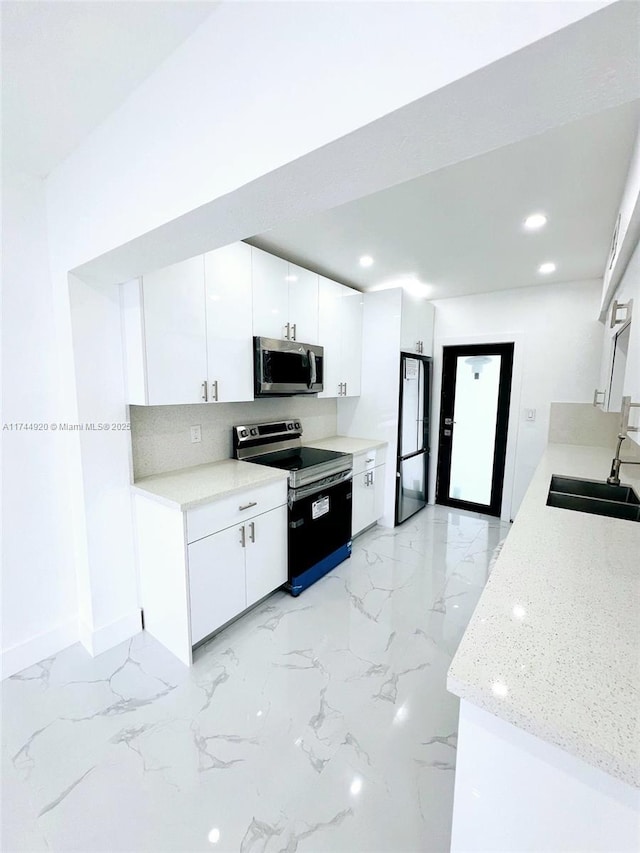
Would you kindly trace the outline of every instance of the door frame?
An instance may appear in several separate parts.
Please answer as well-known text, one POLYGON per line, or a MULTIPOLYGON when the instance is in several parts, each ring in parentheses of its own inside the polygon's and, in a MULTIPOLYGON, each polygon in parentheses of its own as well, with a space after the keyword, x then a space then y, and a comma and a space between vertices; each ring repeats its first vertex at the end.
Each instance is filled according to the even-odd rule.
POLYGON ((496 354, 501 357, 497 402, 497 416, 494 440, 493 460, 490 487, 490 503, 486 505, 467 500, 451 497, 450 488, 453 442, 447 443, 447 450, 438 454, 435 502, 446 506, 483 513, 493 516, 500 516, 504 486, 504 474, 509 416, 511 407, 514 343, 494 343, 488 344, 470 344, 447 347, 443 347, 443 364, 442 375, 443 389, 441 393, 441 422, 439 426, 439 435, 448 435, 452 438, 455 431, 452 427, 446 430, 447 422, 446 415, 450 415, 449 424, 455 424, 455 416, 458 364, 460 358, 496 354), (445 378, 447 387, 451 388, 452 396, 448 408, 442 411, 442 398, 444 394, 445 378), (445 364, 444 355, 446 350, 448 359, 445 364))
POLYGON ((436 459, 436 464, 430 466, 429 493, 432 497, 430 503, 435 503, 435 492, 437 472, 437 458, 439 454, 439 435, 442 383, 443 348, 450 346, 510 343, 514 343, 514 354, 512 372, 511 402, 509 414, 502 501, 500 515, 502 521, 513 521, 513 504, 519 424, 520 417, 523 368, 523 355, 526 338, 523 333, 503 333, 475 335, 463 335, 435 339, 432 372, 431 441, 432 454, 436 459))

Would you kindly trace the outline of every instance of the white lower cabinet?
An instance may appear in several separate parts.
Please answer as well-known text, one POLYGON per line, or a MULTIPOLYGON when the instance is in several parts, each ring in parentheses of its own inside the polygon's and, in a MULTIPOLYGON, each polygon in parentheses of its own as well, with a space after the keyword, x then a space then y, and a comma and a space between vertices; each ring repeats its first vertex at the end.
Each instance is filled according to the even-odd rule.
POLYGON ((192 663, 192 647, 287 582, 287 482, 282 480, 220 498, 185 511, 174 509, 138 493, 135 499, 139 573, 145 629, 187 665, 192 663))
POLYGON ((376 455, 376 451, 354 455, 353 493, 352 504, 352 536, 356 536, 364 530, 372 525, 384 514, 384 477, 385 473, 384 458, 379 449, 376 455))
POLYGON ((286 507, 282 506, 188 545, 188 560, 191 619, 191 642, 193 646, 287 581, 286 525, 287 521, 286 507))
POLYGON ((282 506, 254 519, 248 523, 246 534, 247 545, 245 551, 246 607, 251 606, 287 581, 287 507, 282 506))
POLYGON ((188 545, 189 590, 191 614, 191 645, 195 644, 242 612, 246 606, 245 551, 241 543, 241 527, 234 526, 188 545))

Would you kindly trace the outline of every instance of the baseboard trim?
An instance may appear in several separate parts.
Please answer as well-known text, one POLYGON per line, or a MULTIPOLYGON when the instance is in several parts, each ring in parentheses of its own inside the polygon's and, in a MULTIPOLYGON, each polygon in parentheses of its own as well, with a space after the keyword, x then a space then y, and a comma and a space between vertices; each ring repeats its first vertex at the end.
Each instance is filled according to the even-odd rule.
POLYGON ((93 630, 81 620, 79 626, 79 639, 90 655, 94 657, 130 638, 139 633, 142 629, 140 609, 137 609, 109 624, 93 630))
POLYGON ((59 625, 51 630, 38 635, 23 643, 2 650, 1 675, 2 679, 9 677, 57 653, 78 641, 78 621, 74 618, 59 625))

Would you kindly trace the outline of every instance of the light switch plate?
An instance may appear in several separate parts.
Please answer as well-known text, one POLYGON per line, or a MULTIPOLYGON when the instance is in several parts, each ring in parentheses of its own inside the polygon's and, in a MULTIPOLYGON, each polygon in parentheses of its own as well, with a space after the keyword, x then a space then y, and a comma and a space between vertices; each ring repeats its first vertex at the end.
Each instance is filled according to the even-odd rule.
POLYGON ((526 409, 525 411, 526 421, 531 422, 535 422, 536 418, 536 409, 526 409))
POLYGON ((195 425, 190 427, 191 443, 197 443, 201 442, 202 438, 201 433, 201 425, 195 425))

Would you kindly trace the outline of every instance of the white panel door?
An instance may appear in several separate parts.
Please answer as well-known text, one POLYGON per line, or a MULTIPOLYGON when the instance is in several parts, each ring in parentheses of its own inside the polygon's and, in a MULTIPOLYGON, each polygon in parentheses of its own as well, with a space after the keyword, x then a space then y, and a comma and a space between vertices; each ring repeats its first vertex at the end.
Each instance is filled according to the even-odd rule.
POLYGON ((253 400, 253 367, 251 246, 240 242, 205 254, 205 279, 209 401, 216 402, 232 402, 253 400))
POLYGON ((243 529, 246 525, 236 525, 188 545, 188 561, 191 619, 191 643, 194 645, 246 609, 245 556, 246 549, 242 543, 243 529))
POLYGON ((342 380, 345 384, 345 391, 344 396, 359 396, 361 392, 363 300, 363 294, 350 288, 343 287, 341 305, 342 322, 341 327, 341 365, 342 380))
POLYGON ((286 326, 289 321, 288 314, 288 262, 261 250, 251 247, 252 263, 253 309, 253 335, 282 339, 286 338, 286 326))
POLYGON ((246 563, 246 605, 250 606, 284 584, 287 580, 287 507, 282 506, 256 517, 245 524, 247 532, 246 563))
POLYGON ((324 349, 324 391, 317 396, 322 397, 340 397, 340 385, 343 381, 341 359, 342 295, 343 286, 323 276, 319 276, 319 343, 324 349))
POLYGON ((378 521, 382 516, 384 512, 384 496, 385 474, 385 465, 374 468, 372 473, 373 507, 373 515, 371 523, 378 521))
POLYGON ((419 329, 420 321, 420 300, 403 290, 401 301, 402 308, 401 321, 401 328, 400 349, 405 352, 418 353, 419 349, 418 343, 420 339, 420 333, 419 329))
POLYGON ((352 536, 355 536, 367 527, 372 524, 374 520, 374 489, 370 482, 372 472, 363 472, 353 477, 352 496, 352 536))
POLYGON ((207 378, 206 329, 204 305, 204 260, 202 255, 143 276, 144 323, 147 373, 148 401, 149 405, 177 404, 202 402, 204 398, 203 384, 207 378))
POLYGON ((402 296, 402 312, 400 350, 407 352, 417 353, 427 356, 433 356, 433 335, 435 310, 433 304, 422 297, 418 297, 403 291, 402 296))
POLYGON ((294 264, 288 263, 289 300, 288 319, 290 323, 290 339, 305 343, 314 344, 319 343, 318 330, 318 275, 294 264))

